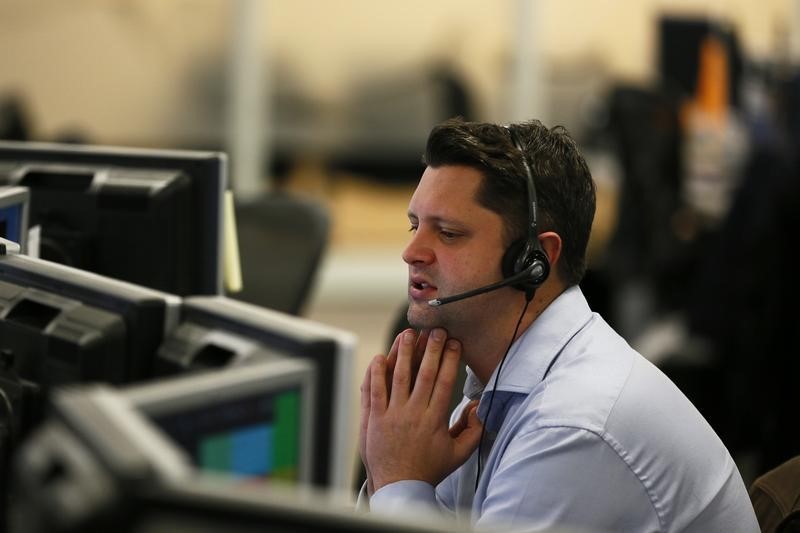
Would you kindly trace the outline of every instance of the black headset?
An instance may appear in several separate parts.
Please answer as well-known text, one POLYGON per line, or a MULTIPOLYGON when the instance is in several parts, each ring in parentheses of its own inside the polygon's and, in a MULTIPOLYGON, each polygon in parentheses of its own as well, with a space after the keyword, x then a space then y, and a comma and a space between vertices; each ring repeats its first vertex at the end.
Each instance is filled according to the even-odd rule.
POLYGON ((503 276, 507 279, 521 275, 521 280, 511 286, 517 289, 525 291, 528 299, 532 298, 533 293, 548 277, 550 270, 549 260, 538 239, 537 196, 533 175, 524 149, 513 131, 509 126, 505 126, 514 145, 519 151, 525 172, 528 214, 527 238, 520 239, 511 244, 504 255, 502 262, 502 268, 503 276))

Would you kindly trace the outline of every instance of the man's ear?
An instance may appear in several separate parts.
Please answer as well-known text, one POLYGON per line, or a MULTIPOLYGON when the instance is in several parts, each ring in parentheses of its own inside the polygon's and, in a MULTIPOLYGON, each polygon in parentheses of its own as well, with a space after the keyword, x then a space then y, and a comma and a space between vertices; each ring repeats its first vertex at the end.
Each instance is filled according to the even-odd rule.
POLYGON ((547 256, 551 266, 551 271, 554 271, 561 254, 562 248, 562 241, 560 235, 551 231, 543 232, 538 235, 538 238, 544 252, 547 256))

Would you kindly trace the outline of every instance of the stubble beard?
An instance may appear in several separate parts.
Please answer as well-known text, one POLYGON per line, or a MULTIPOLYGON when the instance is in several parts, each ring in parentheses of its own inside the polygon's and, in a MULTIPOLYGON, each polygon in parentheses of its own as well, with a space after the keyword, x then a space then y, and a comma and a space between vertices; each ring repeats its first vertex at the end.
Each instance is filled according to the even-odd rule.
POLYGON ((417 304, 409 299, 409 304, 407 312, 407 320, 411 327, 417 330, 430 329, 436 327, 440 327, 441 315, 437 313, 438 309, 428 308, 430 309, 424 309, 421 304, 417 304))
POLYGON ((459 336, 463 328, 464 318, 458 307, 459 303, 447 304, 447 306, 437 307, 430 306, 424 302, 415 302, 409 299, 409 307, 407 313, 407 319, 410 325, 417 330, 437 328, 435 327, 443 328, 447 331, 449 336, 459 336))
POLYGON ((504 310, 508 309, 508 297, 495 293, 478 296, 438 307, 431 306, 423 301, 415 301, 410 298, 407 313, 407 321, 413 328, 418 330, 439 327, 443 328, 448 332, 448 336, 463 339, 471 337, 477 330, 491 331, 504 314, 504 310))

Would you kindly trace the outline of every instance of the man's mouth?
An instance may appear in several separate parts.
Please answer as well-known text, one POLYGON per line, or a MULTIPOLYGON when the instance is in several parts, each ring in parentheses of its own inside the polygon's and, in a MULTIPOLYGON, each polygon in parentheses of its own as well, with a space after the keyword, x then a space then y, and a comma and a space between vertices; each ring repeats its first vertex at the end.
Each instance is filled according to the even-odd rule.
POLYGON ((437 288, 425 280, 419 279, 411 279, 409 282, 409 295, 414 299, 424 299, 426 300, 435 297, 437 288))

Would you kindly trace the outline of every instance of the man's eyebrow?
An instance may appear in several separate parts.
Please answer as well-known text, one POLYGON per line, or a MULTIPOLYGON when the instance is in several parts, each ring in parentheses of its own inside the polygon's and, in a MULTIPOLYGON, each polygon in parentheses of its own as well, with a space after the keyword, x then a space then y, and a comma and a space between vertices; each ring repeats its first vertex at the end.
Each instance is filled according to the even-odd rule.
MULTIPOLYGON (((433 215, 425 218, 431 221, 438 224, 444 224, 458 226, 462 227, 467 225, 465 222, 458 220, 437 215, 433 215)), ((413 219, 418 220, 418 216, 412 211, 408 211, 407 215, 409 219, 413 219)))

